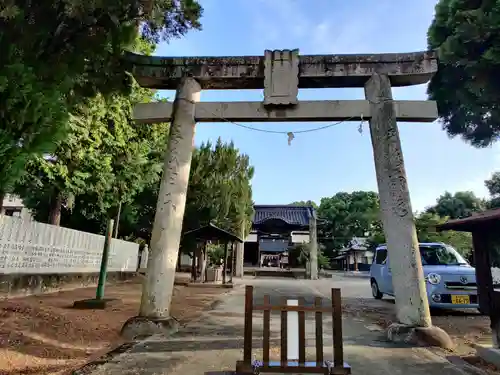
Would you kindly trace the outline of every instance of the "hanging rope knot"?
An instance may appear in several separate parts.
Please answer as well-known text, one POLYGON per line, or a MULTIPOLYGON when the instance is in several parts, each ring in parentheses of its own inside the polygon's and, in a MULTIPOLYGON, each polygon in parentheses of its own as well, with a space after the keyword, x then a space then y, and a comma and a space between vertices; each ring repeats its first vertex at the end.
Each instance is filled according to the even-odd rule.
POLYGON ((361 135, 363 132, 363 126, 362 128, 364 121, 363 113, 361 113, 361 119, 360 123, 358 127, 358 131, 361 135))

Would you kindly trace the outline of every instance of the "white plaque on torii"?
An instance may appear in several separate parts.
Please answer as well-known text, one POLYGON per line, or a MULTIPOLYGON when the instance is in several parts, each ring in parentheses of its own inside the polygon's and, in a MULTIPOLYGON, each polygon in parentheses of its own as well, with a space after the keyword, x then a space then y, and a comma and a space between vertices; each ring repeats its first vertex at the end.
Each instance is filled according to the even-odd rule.
POLYGON ((265 51, 264 70, 264 105, 294 105, 298 104, 299 64, 299 49, 292 50, 276 50, 272 51, 268 50, 265 51))

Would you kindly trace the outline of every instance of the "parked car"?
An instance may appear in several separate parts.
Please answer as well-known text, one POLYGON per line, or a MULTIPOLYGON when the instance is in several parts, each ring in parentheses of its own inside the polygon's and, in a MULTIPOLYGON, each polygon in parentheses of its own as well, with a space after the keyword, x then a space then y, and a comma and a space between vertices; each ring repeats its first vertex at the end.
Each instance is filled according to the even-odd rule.
MULTIPOLYGON (((443 243, 420 243, 419 245, 426 285, 428 299, 430 308, 462 309, 467 308, 479 308, 475 270, 453 247, 443 243)), ((377 248, 370 271, 370 280, 373 297, 380 300, 385 294, 393 296, 394 292, 389 258, 386 245, 382 245, 377 248)))

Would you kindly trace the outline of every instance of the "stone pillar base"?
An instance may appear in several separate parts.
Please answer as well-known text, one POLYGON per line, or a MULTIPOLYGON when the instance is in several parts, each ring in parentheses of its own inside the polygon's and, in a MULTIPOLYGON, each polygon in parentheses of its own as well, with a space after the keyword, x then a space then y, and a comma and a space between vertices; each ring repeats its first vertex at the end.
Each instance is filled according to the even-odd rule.
POLYGON ((398 323, 393 323, 387 328, 386 332, 388 340, 392 342, 405 343, 410 345, 427 346, 434 346, 449 350, 454 349, 455 344, 446 331, 436 326, 424 327, 415 327, 398 323))
POLYGON ((160 318, 154 318, 148 317, 136 316, 127 320, 124 324, 121 330, 121 336, 127 340, 131 341, 145 338, 156 334, 160 334, 165 336, 169 336, 177 332, 179 328, 179 323, 174 317, 160 318))

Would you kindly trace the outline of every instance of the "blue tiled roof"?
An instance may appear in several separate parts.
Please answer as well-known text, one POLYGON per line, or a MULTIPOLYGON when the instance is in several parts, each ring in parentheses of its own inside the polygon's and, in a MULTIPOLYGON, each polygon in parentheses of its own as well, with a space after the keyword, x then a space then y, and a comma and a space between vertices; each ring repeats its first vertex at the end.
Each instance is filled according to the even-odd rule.
POLYGON ((253 224, 261 224, 268 220, 277 219, 283 220, 285 222, 290 225, 294 225, 309 226, 309 219, 314 209, 312 207, 304 206, 275 205, 254 205, 254 210, 255 212, 253 220, 253 224))

